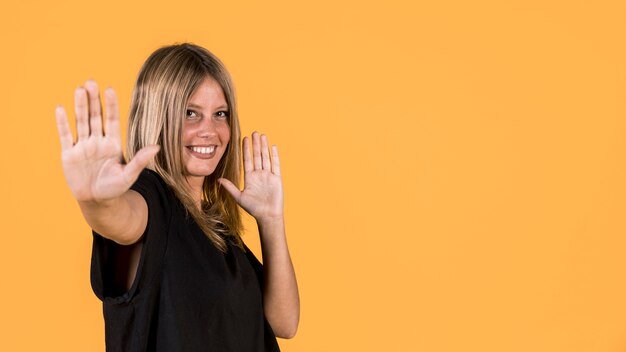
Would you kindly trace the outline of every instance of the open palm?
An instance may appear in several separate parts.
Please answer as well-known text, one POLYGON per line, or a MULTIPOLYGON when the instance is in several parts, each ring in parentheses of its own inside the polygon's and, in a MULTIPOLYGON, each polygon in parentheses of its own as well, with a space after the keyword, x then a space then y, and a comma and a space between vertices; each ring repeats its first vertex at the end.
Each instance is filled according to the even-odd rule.
POLYGON ((273 145, 271 159, 267 137, 254 132, 252 135, 252 156, 250 151, 249 138, 245 137, 243 141, 244 183, 244 188, 241 192, 231 181, 224 179, 218 180, 234 198, 240 206, 259 221, 262 220, 283 217, 283 206, 284 200, 282 182, 280 171, 280 165, 277 147, 273 145))
POLYGON ((97 202, 115 198, 126 192, 137 178, 141 171, 158 151, 158 146, 143 147, 126 166, 123 161, 120 132, 120 123, 117 99, 114 91, 110 89, 105 90, 106 112, 106 130, 102 125, 102 111, 97 84, 93 81, 86 81, 85 88, 79 87, 75 93, 75 104, 77 139, 75 144, 69 127, 67 115, 63 107, 58 107, 56 111, 57 124, 62 150, 62 163, 67 183, 73 195, 78 201, 97 202))

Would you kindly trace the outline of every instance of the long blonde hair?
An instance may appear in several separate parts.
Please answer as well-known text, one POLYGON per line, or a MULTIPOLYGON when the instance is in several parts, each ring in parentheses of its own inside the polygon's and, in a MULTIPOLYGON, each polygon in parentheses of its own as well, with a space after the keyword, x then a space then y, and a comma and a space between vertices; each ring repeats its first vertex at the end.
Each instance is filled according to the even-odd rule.
POLYGON ((127 157, 132 159, 136 152, 147 145, 159 144, 162 148, 148 167, 158 173, 173 190, 189 214, 218 249, 225 252, 227 248, 226 239, 230 238, 237 246, 244 247, 241 239, 242 223, 238 207, 235 201, 218 183, 216 179, 224 177, 238 186, 240 178, 240 131, 234 89, 230 75, 220 60, 207 50, 194 44, 185 43, 162 47, 154 52, 146 61, 140 70, 133 93, 130 112, 127 145, 127 157), (226 150, 213 173, 204 179, 202 205, 199 209, 193 199, 191 190, 184 175, 182 131, 184 118, 190 97, 203 80, 208 77, 214 79, 221 87, 225 96, 229 111, 228 123, 230 127, 230 139, 226 150))

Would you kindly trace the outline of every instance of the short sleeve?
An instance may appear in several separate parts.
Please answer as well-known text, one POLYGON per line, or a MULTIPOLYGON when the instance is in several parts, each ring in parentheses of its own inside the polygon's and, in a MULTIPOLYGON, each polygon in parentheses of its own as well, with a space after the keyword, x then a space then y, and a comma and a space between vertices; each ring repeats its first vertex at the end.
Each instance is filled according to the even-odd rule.
MULTIPOLYGON (((265 351, 281 351, 276 340, 275 334, 265 315, 263 315, 264 333, 264 345, 265 351)), ((264 281, 263 278, 263 264, 259 261, 251 250, 244 244, 245 254, 250 264, 254 271, 258 281, 260 288, 260 292, 263 292, 264 281)))
POLYGON ((140 259, 134 281, 128 292, 120 292, 115 290, 114 279, 114 264, 115 253, 122 246, 108 239, 93 231, 93 240, 91 264, 91 283, 93 291, 100 300, 115 303, 127 303, 144 290, 148 290, 159 274, 167 246, 167 237, 170 227, 173 199, 174 195, 169 188, 157 173, 148 169, 144 169, 131 189, 139 193, 146 201, 148 208, 148 222, 144 233, 141 238, 142 246, 140 259))
POLYGON ((263 276, 263 266, 250 249, 244 244, 243 244, 246 257, 248 260, 254 271, 262 291, 264 283, 263 276))

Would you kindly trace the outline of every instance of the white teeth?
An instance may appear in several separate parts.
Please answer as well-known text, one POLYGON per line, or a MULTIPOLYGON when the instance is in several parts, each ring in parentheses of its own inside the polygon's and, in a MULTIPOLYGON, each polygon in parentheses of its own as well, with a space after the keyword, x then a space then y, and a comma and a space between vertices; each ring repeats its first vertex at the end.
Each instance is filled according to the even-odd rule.
POLYGON ((203 154, 209 154, 211 153, 215 150, 215 146, 210 146, 212 147, 191 147, 191 149, 195 152, 203 154))

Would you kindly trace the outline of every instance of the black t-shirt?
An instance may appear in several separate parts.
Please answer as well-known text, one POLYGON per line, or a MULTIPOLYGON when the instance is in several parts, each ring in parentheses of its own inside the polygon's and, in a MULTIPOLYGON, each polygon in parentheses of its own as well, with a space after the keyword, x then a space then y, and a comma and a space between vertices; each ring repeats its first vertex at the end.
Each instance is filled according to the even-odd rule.
POLYGON ((246 246, 245 252, 230 242, 226 253, 219 251, 186 213, 182 204, 157 173, 145 169, 131 189, 141 194, 146 201, 149 209, 148 224, 144 234, 140 260, 135 279, 128 293, 116 292, 113 276, 114 265, 112 257, 120 246, 94 232, 91 271, 91 281, 94 292, 103 302, 106 347, 108 351, 243 351, 280 351, 275 336, 264 315, 262 303, 262 265, 246 246))

